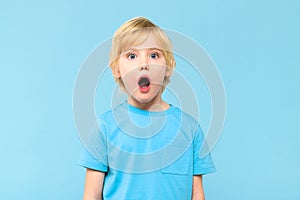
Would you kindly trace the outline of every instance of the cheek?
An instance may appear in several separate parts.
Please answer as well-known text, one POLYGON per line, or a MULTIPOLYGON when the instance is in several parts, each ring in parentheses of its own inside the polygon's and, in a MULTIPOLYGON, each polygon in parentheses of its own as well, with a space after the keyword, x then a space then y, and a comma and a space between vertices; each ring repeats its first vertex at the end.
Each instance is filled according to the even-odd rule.
POLYGON ((158 83, 162 83, 164 81, 166 74, 166 69, 164 68, 162 69, 153 71, 151 75, 153 81, 158 83))
POLYGON ((137 78, 136 74, 137 74, 136 70, 127 68, 120 68, 120 72, 121 78, 128 92, 131 92, 137 89, 137 78))
POLYGON ((132 73, 132 71, 134 71, 136 67, 136 63, 134 62, 122 61, 124 60, 120 59, 119 66, 119 71, 121 75, 121 77, 123 77, 128 75, 132 73))

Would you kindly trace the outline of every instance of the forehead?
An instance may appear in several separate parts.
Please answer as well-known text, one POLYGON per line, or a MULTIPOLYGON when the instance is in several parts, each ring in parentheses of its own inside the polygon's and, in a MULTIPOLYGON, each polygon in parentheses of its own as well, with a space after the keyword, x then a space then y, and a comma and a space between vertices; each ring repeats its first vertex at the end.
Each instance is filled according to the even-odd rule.
POLYGON ((148 31, 135 32, 128 37, 123 39, 122 43, 120 47, 121 52, 119 53, 127 51, 131 49, 162 49, 163 47, 160 36, 156 31, 148 31))
POLYGON ((131 48, 138 49, 160 49, 162 48, 158 41, 156 36, 152 33, 151 32, 141 44, 136 44, 136 45, 131 47, 131 48))

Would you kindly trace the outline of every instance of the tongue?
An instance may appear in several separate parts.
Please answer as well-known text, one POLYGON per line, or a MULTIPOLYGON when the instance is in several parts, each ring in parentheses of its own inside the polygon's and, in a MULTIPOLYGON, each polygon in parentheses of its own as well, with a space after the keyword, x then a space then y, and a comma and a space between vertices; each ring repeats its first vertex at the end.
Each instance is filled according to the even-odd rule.
POLYGON ((148 78, 141 78, 138 83, 140 87, 148 87, 150 84, 150 82, 148 78))

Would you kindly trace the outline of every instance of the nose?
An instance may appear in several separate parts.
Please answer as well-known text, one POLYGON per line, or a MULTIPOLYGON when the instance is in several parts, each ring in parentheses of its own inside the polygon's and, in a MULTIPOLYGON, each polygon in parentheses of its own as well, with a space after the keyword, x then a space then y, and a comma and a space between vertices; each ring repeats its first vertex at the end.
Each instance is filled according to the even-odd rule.
POLYGON ((142 56, 140 57, 139 68, 141 70, 149 70, 149 64, 147 56, 142 56))

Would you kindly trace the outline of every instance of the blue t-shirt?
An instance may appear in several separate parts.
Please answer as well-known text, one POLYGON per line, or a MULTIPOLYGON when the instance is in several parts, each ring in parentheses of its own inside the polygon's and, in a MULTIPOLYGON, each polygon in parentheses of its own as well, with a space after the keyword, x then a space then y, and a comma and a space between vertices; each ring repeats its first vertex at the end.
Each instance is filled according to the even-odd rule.
POLYGON ((139 109, 125 102, 115 108, 105 113, 100 117, 98 126, 83 142, 85 146, 85 150, 79 163, 83 167, 106 172, 103 189, 103 199, 106 200, 171 200, 191 200, 193 175, 207 174, 215 171, 215 167, 210 154, 203 157, 200 156, 201 149, 205 146, 204 135, 197 121, 190 116, 179 109, 171 105, 166 111, 158 112, 152 112, 139 109))

